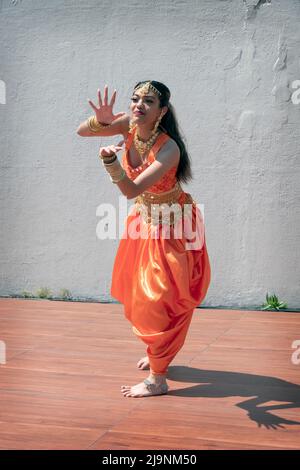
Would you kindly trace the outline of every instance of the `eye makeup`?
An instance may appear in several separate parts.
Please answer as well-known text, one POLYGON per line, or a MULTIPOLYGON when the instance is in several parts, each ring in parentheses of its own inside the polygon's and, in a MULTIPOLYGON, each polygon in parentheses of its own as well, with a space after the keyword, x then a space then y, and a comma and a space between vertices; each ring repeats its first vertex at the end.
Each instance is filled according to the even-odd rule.
MULTIPOLYGON (((152 103, 154 102, 154 99, 153 98, 149 96, 147 99, 147 97, 144 99, 148 100, 146 101, 152 103)), ((131 99, 133 101, 139 98, 139 96, 132 96, 131 99)))

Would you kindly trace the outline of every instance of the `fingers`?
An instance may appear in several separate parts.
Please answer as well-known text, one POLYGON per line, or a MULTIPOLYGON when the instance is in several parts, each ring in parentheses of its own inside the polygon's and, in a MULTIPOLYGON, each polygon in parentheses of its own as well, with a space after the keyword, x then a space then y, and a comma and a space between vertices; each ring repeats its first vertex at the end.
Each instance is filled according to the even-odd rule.
POLYGON ((111 156, 113 155, 112 151, 110 147, 101 147, 99 151, 99 155, 104 156, 111 156))
POLYGON ((119 145, 112 145, 105 147, 101 147, 99 151, 99 154, 103 156, 112 156, 113 154, 114 153, 120 150, 122 150, 123 147, 120 145, 126 141, 124 140, 121 141, 117 144, 119 145))
POLYGON ((123 147, 121 146, 124 144, 125 140, 124 139, 120 141, 116 146, 112 146, 115 150, 116 151, 122 150, 123 147))
POLYGON ((107 106, 108 102, 108 85, 105 85, 104 90, 104 105, 107 106))
POLYGON ((102 106, 102 102, 100 90, 99 88, 97 91, 98 96, 98 100, 99 106, 100 108, 102 106))
POLYGON ((113 106, 115 102, 116 94, 116 90, 114 90, 110 103, 110 106, 113 106))
POLYGON ((95 112, 97 109, 93 102, 89 99, 88 100, 88 101, 90 105, 93 109, 95 112))
MULTIPOLYGON (((106 84, 104 88, 104 104, 102 101, 100 88, 97 89, 97 93, 99 108, 96 107, 92 101, 88 99, 88 101, 91 106, 94 110, 95 111, 103 106, 103 105, 108 106, 108 85, 106 84)), ((114 90, 109 106, 113 106, 115 102, 116 94, 116 92, 118 91, 114 90)), ((120 113, 116 116, 122 115, 127 113, 120 113)))
POLYGON ((115 152, 122 150, 122 147, 120 146, 114 146, 112 147, 115 152))
POLYGON ((117 113, 115 116, 114 114, 114 119, 116 119, 125 115, 126 115, 126 112, 121 112, 117 113))

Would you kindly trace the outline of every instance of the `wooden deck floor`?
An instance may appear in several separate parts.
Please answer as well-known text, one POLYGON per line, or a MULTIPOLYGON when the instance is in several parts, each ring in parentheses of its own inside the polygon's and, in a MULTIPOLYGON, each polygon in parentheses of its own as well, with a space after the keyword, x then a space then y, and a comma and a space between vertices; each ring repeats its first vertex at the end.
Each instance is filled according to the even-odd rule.
POLYGON ((128 321, 124 318, 122 305, 38 300, 0 299, 0 340, 6 344, 6 363, 0 366, 0 449, 239 449, 300 449, 300 365, 292 363, 293 341, 300 340, 300 313, 196 309, 185 345, 170 367, 168 381, 171 390, 168 395, 139 398, 124 398, 120 391, 120 385, 140 382, 149 373, 136 369, 136 362, 145 352, 145 345, 134 336, 128 321))

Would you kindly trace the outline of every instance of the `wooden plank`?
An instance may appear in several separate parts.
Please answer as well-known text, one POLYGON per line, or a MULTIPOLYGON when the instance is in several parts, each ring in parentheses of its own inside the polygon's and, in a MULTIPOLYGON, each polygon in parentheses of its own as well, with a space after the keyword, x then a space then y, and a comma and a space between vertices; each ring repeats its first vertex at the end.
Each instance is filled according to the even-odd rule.
POLYGON ((168 381, 170 388, 168 395, 135 399, 122 397, 120 386, 124 384, 136 384, 148 375, 147 371, 137 371, 136 362, 145 352, 146 345, 135 337, 128 321, 124 318, 123 305, 40 300, 0 299, 1 340, 7 343, 7 363, 0 366, 0 449, 288 449, 300 448, 300 366, 291 363, 292 341, 300 338, 300 313, 196 309, 185 345, 169 367, 168 381))

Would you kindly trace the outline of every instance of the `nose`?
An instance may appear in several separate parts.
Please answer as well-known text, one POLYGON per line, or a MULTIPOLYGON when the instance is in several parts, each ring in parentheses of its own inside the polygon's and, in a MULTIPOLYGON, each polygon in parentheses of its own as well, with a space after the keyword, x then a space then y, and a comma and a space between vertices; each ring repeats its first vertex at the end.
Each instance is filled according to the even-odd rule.
POLYGON ((143 98, 141 97, 139 97, 141 98, 136 101, 136 105, 140 106, 143 102, 143 98))
POLYGON ((136 110, 139 111, 144 112, 142 104, 137 103, 136 110))

